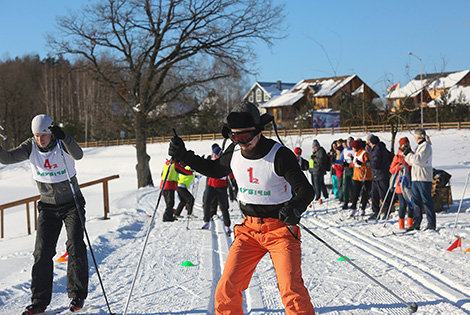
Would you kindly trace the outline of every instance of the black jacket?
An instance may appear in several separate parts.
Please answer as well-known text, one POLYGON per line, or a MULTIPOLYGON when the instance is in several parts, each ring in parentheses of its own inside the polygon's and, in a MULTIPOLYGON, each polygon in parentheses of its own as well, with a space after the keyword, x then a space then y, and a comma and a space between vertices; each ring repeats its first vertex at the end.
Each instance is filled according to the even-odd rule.
MULTIPOLYGON (((274 169, 277 175, 285 178, 295 193, 295 195, 288 203, 303 213, 311 201, 313 200, 314 194, 313 188, 301 170, 295 156, 291 150, 283 146, 277 151, 274 162, 274 169)), ((215 178, 219 178, 226 176, 232 172, 230 164, 235 146, 232 142, 228 147, 220 158, 216 160, 206 160, 199 156, 195 155, 193 151, 187 151, 182 160, 193 169, 204 175, 215 178)), ((275 206, 271 205, 239 205, 245 215, 257 217, 266 217, 279 218, 279 211, 283 205, 279 205, 275 206)), ((275 141, 262 136, 256 146, 256 151, 254 155, 246 158, 251 159, 260 159, 267 155, 275 143, 275 141)))
POLYGON ((390 165, 388 162, 388 152, 386 152, 386 148, 384 143, 380 141, 380 142, 371 149, 371 160, 370 165, 372 172, 372 180, 377 181, 389 180, 390 176, 390 172, 389 171, 390 165))

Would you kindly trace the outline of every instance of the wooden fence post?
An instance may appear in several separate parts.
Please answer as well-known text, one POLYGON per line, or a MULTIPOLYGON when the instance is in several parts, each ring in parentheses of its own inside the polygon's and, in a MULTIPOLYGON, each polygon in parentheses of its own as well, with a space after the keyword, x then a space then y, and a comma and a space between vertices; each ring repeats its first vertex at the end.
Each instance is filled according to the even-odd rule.
POLYGON ((1 234, 1 238, 4 238, 4 210, 2 207, 0 210, 0 222, 1 234))
POLYGON ((104 218, 105 220, 108 219, 109 207, 109 202, 108 185, 108 181, 106 180, 104 181, 103 182, 103 191, 104 209, 104 218))
POLYGON ((26 205, 27 224, 27 230, 29 236, 31 233, 30 215, 30 211, 29 202, 27 202, 26 205))

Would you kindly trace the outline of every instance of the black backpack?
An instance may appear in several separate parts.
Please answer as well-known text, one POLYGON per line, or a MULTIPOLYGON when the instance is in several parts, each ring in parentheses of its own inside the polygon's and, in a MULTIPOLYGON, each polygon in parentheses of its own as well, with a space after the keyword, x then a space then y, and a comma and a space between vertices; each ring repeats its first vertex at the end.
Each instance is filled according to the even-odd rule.
POLYGON ((326 171, 331 171, 332 161, 332 156, 329 155, 331 154, 326 154, 327 159, 326 157, 325 161, 326 159, 325 163, 324 168, 325 166, 326 171))

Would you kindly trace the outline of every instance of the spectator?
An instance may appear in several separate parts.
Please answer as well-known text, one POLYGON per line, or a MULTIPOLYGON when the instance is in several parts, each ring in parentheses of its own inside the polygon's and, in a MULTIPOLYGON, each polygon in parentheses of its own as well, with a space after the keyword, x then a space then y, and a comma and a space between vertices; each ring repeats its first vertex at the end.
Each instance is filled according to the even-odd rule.
POLYGON ((388 193, 390 182, 390 171, 389 173, 391 159, 390 158, 390 154, 385 145, 377 136, 372 134, 367 137, 367 142, 371 149, 371 157, 370 166, 372 173, 372 185, 371 189, 372 209, 373 213, 369 218, 370 220, 379 218, 380 205, 380 201, 382 201, 382 212, 383 218, 385 220, 390 206, 391 200, 393 194, 388 193))
POLYGON ((414 207, 413 218, 413 224, 406 230, 419 230, 421 225, 422 217, 421 210, 423 206, 427 217, 427 226, 425 230, 436 230, 436 216, 434 204, 431 193, 432 189, 433 174, 432 161, 432 147, 424 129, 419 128, 415 130, 414 137, 418 145, 414 154, 409 147, 408 149, 401 153, 405 156, 405 161, 412 167, 411 171, 412 187, 412 203, 414 207))
POLYGON ((332 169, 334 169, 337 180, 336 183, 336 187, 338 195, 339 203, 343 203, 343 174, 344 168, 342 164, 339 164, 335 162, 340 159, 342 152, 344 148, 343 145, 344 143, 342 139, 337 140, 337 146, 336 146, 334 159, 332 162, 332 169))
POLYGON ((368 193, 370 189, 371 183, 371 169, 367 165, 370 160, 370 156, 368 152, 363 148, 363 142, 359 139, 354 141, 351 145, 355 153, 354 160, 349 167, 354 167, 353 182, 353 189, 352 202, 350 216, 354 217, 356 213, 356 208, 359 197, 361 194, 361 210, 360 215, 363 216, 365 215, 365 210, 369 198, 368 193))
POLYGON ((311 173, 313 186, 315 191, 315 200, 322 204, 321 194, 326 199, 328 198, 328 194, 326 186, 324 182, 324 176, 326 173, 326 169, 325 167, 327 162, 328 156, 324 148, 319 145, 318 139, 313 141, 312 153, 309 165, 309 169, 311 173))
POLYGON ((399 201, 399 209, 398 213, 399 217, 398 219, 399 229, 405 229, 405 215, 407 211, 407 227, 411 226, 413 222, 413 208, 411 204, 411 194, 410 190, 411 186, 411 182, 410 175, 411 167, 408 163, 404 161, 404 157, 402 152, 408 150, 406 149, 410 146, 408 137, 404 137, 399 140, 399 148, 397 153, 394 157, 390 167, 390 174, 397 174, 395 182, 396 187, 395 191, 399 201))
POLYGON ((348 209, 349 200, 352 195, 353 177, 353 173, 354 167, 349 167, 354 160, 354 155, 355 153, 351 146, 354 139, 353 137, 349 137, 346 141, 346 147, 344 148, 340 157, 336 162, 343 165, 344 169, 343 174, 343 199, 344 203, 342 209, 348 209))
POLYGON ((294 150, 294 153, 297 159, 299 165, 302 171, 305 171, 309 169, 309 162, 303 158, 301 157, 302 153, 302 149, 300 147, 296 147, 294 150))
MULTIPOLYGON (((338 180, 336 174, 336 170, 333 166, 331 169, 331 173, 332 191, 335 197, 335 199, 339 199, 338 183, 337 185, 338 180)), ((333 141, 331 145, 330 150, 328 153, 328 158, 330 162, 330 165, 334 165, 334 164, 336 160, 336 155, 338 143, 337 141, 333 141)))

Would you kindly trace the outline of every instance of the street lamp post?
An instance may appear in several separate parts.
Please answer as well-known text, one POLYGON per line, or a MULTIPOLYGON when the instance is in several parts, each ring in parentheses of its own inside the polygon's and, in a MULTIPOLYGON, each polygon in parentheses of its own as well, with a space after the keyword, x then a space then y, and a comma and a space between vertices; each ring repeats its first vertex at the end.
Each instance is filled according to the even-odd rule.
POLYGON ((413 56, 419 59, 420 63, 420 74, 421 88, 420 99, 421 117, 421 127, 423 127, 423 97, 424 89, 422 77, 422 59, 418 56, 414 54, 411 52, 409 52, 409 55, 413 56))

